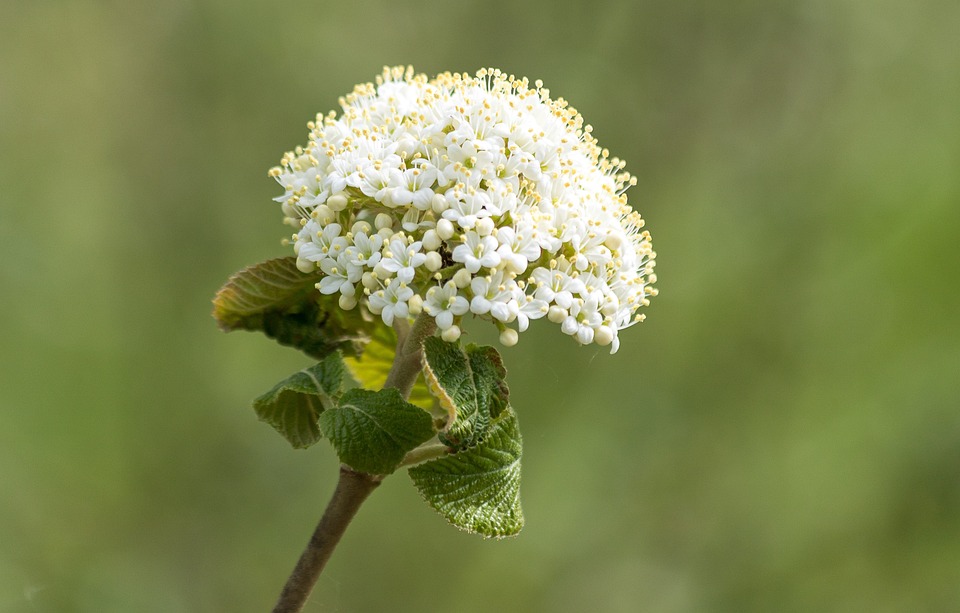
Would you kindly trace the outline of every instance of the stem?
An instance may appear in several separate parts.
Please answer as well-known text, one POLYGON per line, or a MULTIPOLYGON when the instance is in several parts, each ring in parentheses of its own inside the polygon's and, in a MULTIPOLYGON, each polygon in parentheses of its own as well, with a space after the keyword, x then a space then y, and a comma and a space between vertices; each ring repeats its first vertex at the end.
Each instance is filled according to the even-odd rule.
MULTIPOLYGON (((272 613, 296 613, 301 611, 321 573, 350 522, 369 495, 379 486, 385 475, 373 475, 356 471, 342 464, 337 486, 320 522, 286 583, 272 613)), ((398 345, 392 366, 383 388, 392 387, 398 389, 406 400, 409 396, 412 388, 421 370, 422 346, 424 339, 433 334, 436 329, 435 319, 422 313, 410 327, 405 320, 397 323, 398 345)), ((418 449, 410 452, 405 460, 406 464, 422 461, 430 457, 416 458, 423 453, 440 455, 440 449, 418 449)))
POLYGON ((421 362, 423 341, 434 333, 436 329, 435 319, 425 313, 421 313, 407 332, 398 329, 398 344, 394 361, 383 388, 397 388, 405 399, 409 397, 413 386, 422 368, 421 362))
POLYGON ((295 613, 301 611, 325 565, 350 522, 366 499, 379 485, 382 480, 382 476, 357 472, 344 465, 340 469, 340 476, 337 486, 324 514, 288 580, 272 613, 295 613))

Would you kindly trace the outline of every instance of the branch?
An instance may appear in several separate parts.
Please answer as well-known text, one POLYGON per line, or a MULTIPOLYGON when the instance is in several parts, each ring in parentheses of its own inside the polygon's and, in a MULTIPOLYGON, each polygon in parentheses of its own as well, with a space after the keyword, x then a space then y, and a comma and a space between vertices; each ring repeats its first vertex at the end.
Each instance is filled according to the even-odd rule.
POLYGON ((295 613, 301 611, 322 571, 347 527, 367 497, 378 487, 382 480, 382 476, 357 472, 344 465, 340 469, 340 476, 337 486, 325 512, 295 568, 286 583, 272 613, 295 613))

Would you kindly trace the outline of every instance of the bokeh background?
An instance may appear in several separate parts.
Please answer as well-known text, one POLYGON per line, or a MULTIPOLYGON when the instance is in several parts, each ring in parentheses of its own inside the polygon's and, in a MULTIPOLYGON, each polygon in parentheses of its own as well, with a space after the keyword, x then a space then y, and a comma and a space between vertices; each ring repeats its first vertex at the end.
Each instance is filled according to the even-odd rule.
POLYGON ((597 1, 243 2, 220 0, 4 0, 0 5, 0 612, 91 612, 268 611, 332 490, 337 462, 325 444, 297 453, 253 414, 248 402, 309 360, 253 334, 220 334, 209 315, 211 295, 232 271, 285 252, 274 183, 265 174, 283 152, 305 141, 307 121, 387 64, 411 64, 426 73, 494 66, 544 82, 584 113, 599 139, 640 178, 630 196, 654 235, 661 291, 643 324, 624 333, 620 354, 579 347, 548 325, 537 326, 504 355, 525 438, 523 496, 528 525, 519 538, 497 542, 459 533, 424 505, 404 474, 391 477, 361 510, 319 584, 307 611, 605 612, 960 611, 960 48, 960 4, 952 0, 597 1))

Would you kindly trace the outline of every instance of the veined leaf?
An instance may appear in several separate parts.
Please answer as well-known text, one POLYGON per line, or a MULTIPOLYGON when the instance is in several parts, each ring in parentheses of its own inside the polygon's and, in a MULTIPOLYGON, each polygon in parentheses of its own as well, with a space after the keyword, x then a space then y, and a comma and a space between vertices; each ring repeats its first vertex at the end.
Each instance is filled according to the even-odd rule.
POLYGON ((319 423, 323 432, 333 444, 341 461, 355 470, 375 474, 388 474, 394 471, 408 452, 435 435, 430 414, 422 409, 404 401, 399 391, 391 388, 375 392, 361 389, 348 390, 342 397, 338 407, 329 409, 320 415, 319 423))
MULTIPOLYGON (((390 370, 395 356, 397 341, 396 333, 393 329, 385 325, 379 325, 374 330, 369 342, 365 346, 362 353, 354 357, 346 357, 344 361, 350 374, 362 388, 374 390, 382 389, 390 370)), ((412 389, 409 402, 428 411, 433 410, 437 400, 430 394, 421 374, 412 389)))
POLYGON ((458 528, 488 537, 504 537, 518 534, 524 523, 519 492, 520 485, 522 442, 516 417, 512 409, 508 407, 492 424, 483 441, 474 447, 412 467, 408 471, 415 485, 428 504, 458 528))
POLYGON ((316 292, 315 285, 323 275, 319 270, 314 273, 302 273, 296 266, 296 257, 286 257, 264 261, 235 273, 215 295, 213 315, 223 330, 249 329, 250 319, 267 312, 283 310, 299 303, 308 295, 316 292))
POLYGON ((430 337, 425 340, 424 347, 425 363, 424 372, 427 383, 432 393, 438 397, 441 405, 448 413, 447 427, 440 434, 440 440, 454 448, 461 449, 474 445, 483 437, 492 419, 496 418, 508 406, 509 392, 505 382, 506 373, 499 355, 493 347, 468 346, 465 350, 457 344, 448 343, 437 337, 430 337))
POLYGON ((318 420, 323 411, 333 405, 335 399, 339 394, 344 372, 344 367, 339 353, 332 353, 321 362, 294 374, 254 401, 254 408, 261 420, 271 425, 296 448, 305 448, 317 442, 321 437, 318 420))
POLYGON ((339 348, 350 356, 359 352, 377 323, 359 308, 347 312, 339 308, 336 296, 325 296, 316 291, 315 285, 322 276, 322 272, 304 273, 297 269, 294 256, 266 261, 247 268, 233 275, 214 297, 213 316, 224 331, 241 329, 262 332, 283 345, 292 346, 317 359, 322 359, 339 348))

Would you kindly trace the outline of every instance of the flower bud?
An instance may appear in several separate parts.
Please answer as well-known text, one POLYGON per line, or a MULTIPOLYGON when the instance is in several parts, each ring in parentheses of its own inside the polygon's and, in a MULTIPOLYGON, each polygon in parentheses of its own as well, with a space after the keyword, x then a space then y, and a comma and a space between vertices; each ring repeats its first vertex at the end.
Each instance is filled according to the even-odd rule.
POLYGON ((443 341, 450 342, 454 342, 460 338, 461 334, 460 328, 456 325, 452 325, 441 333, 441 337, 443 341))
POLYGON ((455 273, 452 279, 456 286, 461 289, 466 287, 470 285, 473 278, 469 271, 465 269, 461 269, 455 273))
POLYGON ((547 315, 548 320, 554 323, 561 324, 568 316, 567 310, 555 305, 554 305, 549 308, 547 315))
POLYGON ((411 316, 415 316, 420 314, 422 310, 423 300, 421 296, 415 293, 408 301, 408 311, 411 316))
POLYGON ((312 272, 316 270, 316 263, 312 261, 301 258, 297 258, 296 266, 301 272, 308 273, 312 272))
POLYGON ((511 347, 517 344, 519 336, 517 331, 511 328, 505 328, 500 334, 499 339, 501 344, 507 347, 511 347))
POLYGON ((442 246, 442 242, 436 230, 430 229, 425 232, 422 240, 424 251, 436 251, 442 246))
POLYGON ((436 251, 427 252, 424 265, 430 272, 434 272, 440 269, 443 264, 442 256, 436 251))
POLYGON ((329 207, 325 205, 321 205, 314 210, 315 214, 314 219, 323 226, 333 222, 335 215, 329 207))
POLYGON ((326 205, 330 210, 334 212, 338 212, 343 210, 347 207, 348 203, 347 199, 344 195, 340 194, 336 194, 327 199, 326 205))
POLYGON ((435 194, 432 198, 431 203, 431 207, 434 212, 439 215, 449 208, 449 204, 444 196, 439 194, 435 194))
POLYGON ((440 219, 437 223, 436 233, 442 240, 448 240, 454 236, 455 229, 452 223, 446 219, 440 219))
POLYGON ((351 227, 351 231, 354 235, 363 233, 361 234, 369 235, 371 230, 371 226, 368 222, 364 221, 358 221, 351 227))
POLYGON ((344 310, 351 310, 356 306, 357 302, 355 295, 341 295, 338 301, 340 308, 344 310))
POLYGON ((594 340, 598 345, 605 346, 609 345, 613 341, 614 337, 613 331, 609 326, 603 325, 596 329, 594 336, 594 340))

